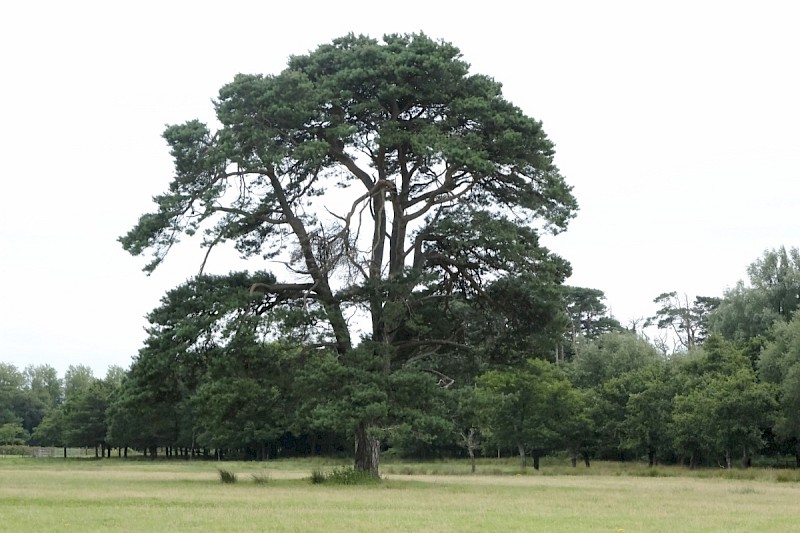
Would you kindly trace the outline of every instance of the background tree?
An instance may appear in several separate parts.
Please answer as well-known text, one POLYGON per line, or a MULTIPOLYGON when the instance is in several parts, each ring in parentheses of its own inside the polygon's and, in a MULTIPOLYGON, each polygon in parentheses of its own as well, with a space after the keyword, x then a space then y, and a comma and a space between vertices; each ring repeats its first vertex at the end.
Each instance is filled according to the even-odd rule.
POLYGON ((270 275, 262 271, 253 275, 241 272, 222 276, 198 276, 168 292, 161 300, 161 305, 149 314, 148 336, 109 407, 109 439, 119 446, 132 446, 156 452, 158 447, 194 447, 200 426, 195 410, 198 404, 192 400, 214 365, 213 375, 220 378, 225 374, 221 369, 230 367, 229 373, 238 375, 248 370, 240 367, 246 357, 239 357, 238 349, 249 353, 253 348, 254 323, 260 312, 249 289, 256 280, 271 280, 270 275), (228 346, 231 339, 237 339, 237 343, 228 346))
POLYGON ((671 449, 671 436, 668 430, 672 418, 674 398, 676 393, 672 369, 667 363, 658 363, 628 372, 619 378, 624 382, 624 387, 628 395, 625 405, 624 418, 620 426, 621 448, 630 449, 646 454, 648 465, 652 467, 660 456, 671 449))
POLYGON ((4 363, 0 363, 0 424, 21 422, 20 418, 14 408, 14 405, 20 395, 24 381, 24 377, 14 365, 4 363))
POLYGON ((522 468, 526 466, 527 451, 533 455, 535 469, 539 469, 539 457, 548 451, 561 448, 566 440, 565 422, 573 417, 580 403, 577 394, 561 371, 550 362, 530 358, 524 367, 506 371, 491 370, 478 379, 484 423, 489 432, 489 438, 494 445, 501 448, 512 448, 518 450, 522 468))
POLYGON ((603 291, 595 289, 580 287, 565 286, 563 290, 564 295, 565 309, 569 319, 569 325, 566 335, 566 341, 561 348, 561 360, 566 357, 571 358, 574 353, 578 351, 578 343, 582 340, 593 340, 609 332, 622 330, 621 324, 611 316, 604 302, 605 298, 603 291))
POLYGON ((788 250, 783 246, 777 249, 768 250, 748 267, 749 287, 740 281, 735 287, 726 291, 720 305, 709 317, 709 323, 712 330, 727 339, 736 341, 738 346, 743 349, 755 365, 762 349, 768 341, 770 328, 777 322, 789 322, 800 303, 800 252, 796 247, 788 250))
POLYGON ((23 373, 25 380, 25 389, 42 402, 48 410, 56 408, 63 402, 62 380, 58 376, 56 369, 49 365, 29 365, 24 369, 23 373))
POLYGON ((744 465, 748 465, 751 454, 763 445, 762 435, 765 428, 770 423, 776 407, 773 390, 769 385, 759 382, 748 358, 731 342, 712 335, 701 349, 689 355, 680 362, 679 392, 675 399, 672 427, 676 448, 690 457, 690 465, 695 466, 700 456, 708 459, 723 457, 725 466, 731 467, 733 453, 741 453, 744 465))
POLYGON ((766 295, 769 309, 780 315, 785 322, 789 321, 800 304, 800 250, 792 248, 788 251, 782 246, 776 249, 765 251, 762 257, 751 264, 747 270, 753 288, 760 291, 766 295))
POLYGON ((577 354, 571 363, 566 368, 570 375, 572 381, 578 388, 590 388, 598 386, 608 381, 613 377, 618 376, 630 371, 655 364, 663 359, 655 348, 645 340, 629 332, 610 332, 587 344, 583 350, 577 354))
POLYGON ((654 299, 654 303, 661 306, 654 316, 647 319, 645 327, 652 325, 673 335, 683 350, 690 350, 702 343, 708 334, 708 315, 720 305, 720 299, 712 297, 696 297, 691 306, 687 295, 679 296, 677 292, 663 293, 654 299))
POLYGON ((794 318, 787 324, 780 321, 776 322, 770 332, 771 341, 767 343, 760 355, 759 366, 759 375, 764 382, 776 385, 778 389, 778 410, 774 428, 778 437, 795 456, 797 465, 800 466, 800 314, 795 314, 794 318))
MULTIPOLYGON (((560 283, 568 271, 566 264, 540 246, 535 228, 562 231, 576 209, 575 201, 553 162, 553 146, 538 123, 502 97, 499 83, 485 76, 470 74, 456 47, 421 35, 386 35, 382 41, 349 35, 306 55, 292 57, 286 70, 276 76, 240 75, 222 89, 214 105, 221 128, 215 132, 196 120, 167 128, 165 135, 175 162, 175 177, 167 193, 156 197, 157 212, 145 215, 120 242, 135 256, 151 250, 155 256, 145 269, 154 270, 180 235, 204 232, 204 246, 211 247, 230 240, 244 256, 283 257, 291 268, 291 279, 281 283, 263 282, 255 285, 269 307, 302 309, 310 315, 303 325, 307 344, 329 347, 343 366, 361 364, 384 375, 371 382, 386 385, 390 374, 436 353, 435 348, 451 340, 422 335, 414 318, 419 307, 435 301, 444 315, 454 297, 485 298, 487 282, 521 272, 533 277, 543 272, 560 283), (357 333, 345 317, 364 311, 369 351, 355 349, 357 333)), ((376 428, 388 422, 376 411, 350 423, 356 438, 356 468, 377 474, 380 443, 376 428)))

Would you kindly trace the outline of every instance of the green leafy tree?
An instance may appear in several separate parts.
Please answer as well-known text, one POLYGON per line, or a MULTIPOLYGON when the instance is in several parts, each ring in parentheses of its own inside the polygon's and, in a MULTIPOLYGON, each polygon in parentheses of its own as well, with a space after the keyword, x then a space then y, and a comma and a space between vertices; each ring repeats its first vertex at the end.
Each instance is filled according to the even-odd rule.
POLYGON ((300 357, 300 349, 288 347, 285 343, 259 343, 253 340, 247 343, 238 338, 235 343, 228 346, 210 361, 209 369, 189 401, 196 420, 195 427, 198 444, 209 447, 253 450, 258 458, 265 459, 267 455, 267 446, 288 431, 294 414, 293 395, 294 374, 300 357))
POLYGON ((762 257, 751 264, 748 268, 748 273, 752 287, 766 295, 769 309, 782 317, 787 323, 800 305, 800 250, 793 248, 789 250, 782 246, 776 249, 765 251, 762 257))
POLYGON ((778 397, 779 405, 774 428, 777 436, 794 450, 797 465, 800 466, 800 314, 796 314, 790 323, 776 322, 770 332, 771 341, 766 344, 760 356, 759 365, 759 375, 763 381, 775 385, 778 389, 778 397))
POLYGON ((8 422, 4 424, 0 425, 0 445, 22 445, 26 443, 30 436, 27 430, 19 423, 8 422))
MULTIPOLYGON (((197 120, 169 127, 164 134, 175 162, 175 177, 167 193, 156 197, 157 211, 146 215, 120 242, 135 256, 152 250, 154 258, 145 269, 152 272, 181 235, 202 232, 208 248, 230 241, 245 257, 283 258, 293 270, 291 281, 254 283, 270 310, 299 311, 306 344, 332 349, 341 367, 383 374, 363 380, 376 386, 368 405, 382 405, 390 375, 450 340, 422 335, 415 313, 435 301, 443 315, 448 313, 448 303, 458 297, 485 298, 489 281, 520 273, 560 284, 568 272, 568 265, 540 246, 536 227, 559 232, 574 214, 576 203, 553 161, 554 151, 540 124, 502 97, 499 83, 485 76, 470 74, 456 47, 420 35, 388 35, 381 41, 350 34, 305 55, 291 57, 287 68, 278 75, 240 75, 222 89, 214 105, 221 128, 215 132, 197 120), (368 343, 359 348, 349 315, 364 312, 368 343)), ((350 422, 356 443, 355 466, 378 475, 379 427, 387 423, 385 408, 356 408, 350 422)), ((352 404, 365 406, 362 398, 355 396, 352 404)))
POLYGON ((66 457, 66 445, 64 409, 60 407, 50 412, 34 430, 31 435, 31 441, 34 445, 45 446, 59 446, 64 447, 64 457, 66 457))
POLYGON ((614 377, 636 369, 652 365, 662 361, 662 357, 652 345, 640 337, 628 332, 610 332, 587 344, 582 351, 577 354, 567 368, 574 384, 581 388, 589 388, 599 386, 614 377))
POLYGON ((44 403, 48 409, 53 409, 59 406, 63 401, 64 393, 62 389, 62 381, 58 376, 56 369, 49 365, 30 365, 25 368, 23 372, 25 380, 25 388, 44 403))
POLYGON ((107 445, 107 411, 110 400, 113 394, 113 383, 95 378, 87 387, 71 397, 64 404, 64 438, 67 444, 73 446, 93 446, 101 457, 105 456, 107 445))
POLYGON ((769 307, 767 295, 760 291, 751 287, 747 287, 740 280, 733 288, 726 290, 719 306, 709 317, 710 326, 711 330, 728 340, 745 341, 765 336, 775 322, 781 320, 780 315, 769 307))
POLYGON ((250 275, 246 271, 220 276, 201 275, 169 291, 161 300, 161 305, 149 314, 148 336, 109 406, 109 439, 118 446, 129 446, 148 449, 155 453, 160 446, 194 448, 201 427, 196 414, 197 403, 192 400, 214 366, 213 375, 218 378, 233 378, 248 369, 239 367, 247 362, 242 355, 252 350, 255 324, 261 312, 258 301, 250 294, 250 288, 257 280, 270 280, 269 274, 261 272, 250 275), (231 367, 227 376, 219 369, 231 367))
POLYGON ((76 398, 85 392, 94 382, 97 378, 94 376, 93 371, 90 367, 83 365, 70 365, 65 373, 64 382, 64 395, 65 401, 76 398))
POLYGON ((681 363, 680 370, 683 376, 683 389, 675 398, 672 429, 676 448, 690 457, 690 465, 695 465, 699 457, 724 457, 725 465, 731 467, 733 453, 742 453, 743 464, 748 465, 751 454, 761 447, 763 430, 771 423, 776 407, 774 390, 767 384, 759 382, 748 358, 731 342, 712 335, 699 351, 681 363))
POLYGON ((5 363, 0 363, 0 424, 19 422, 19 418, 14 405, 21 393, 24 382, 24 377, 14 365, 5 363))
POLYGON ((493 370, 482 375, 478 380, 482 409, 482 416, 489 431, 491 442, 499 447, 516 448, 519 453, 522 468, 526 466, 527 451, 533 454, 534 468, 539 469, 538 459, 543 453, 563 446, 566 440, 565 421, 573 417, 580 404, 578 395, 562 372, 553 364, 543 360, 529 359, 524 367, 506 371, 493 370))
POLYGON ((783 246, 777 249, 768 250, 747 268, 750 283, 748 287, 741 281, 733 288, 726 291, 720 305, 709 317, 710 329, 727 339, 737 341, 739 347, 745 350, 755 364, 762 349, 768 341, 770 329, 777 322, 789 322, 800 304, 800 252, 796 247, 788 250, 783 246))
POLYGON ((607 333, 587 343, 565 367, 572 383, 581 390, 586 400, 585 419, 582 424, 583 430, 578 433, 581 453, 594 453, 607 458, 623 458, 637 447, 626 441, 624 428, 627 405, 631 392, 638 392, 639 376, 649 368, 663 364, 663 358, 656 348, 642 338, 630 332, 615 332, 607 333))
POLYGON ((670 367, 664 363, 641 368, 625 374, 622 378, 625 382, 628 396, 621 425, 621 446, 626 449, 632 449, 647 454, 648 466, 653 466, 659 455, 671 449, 671 436, 668 430, 672 418, 674 398, 676 394, 675 384, 670 367))

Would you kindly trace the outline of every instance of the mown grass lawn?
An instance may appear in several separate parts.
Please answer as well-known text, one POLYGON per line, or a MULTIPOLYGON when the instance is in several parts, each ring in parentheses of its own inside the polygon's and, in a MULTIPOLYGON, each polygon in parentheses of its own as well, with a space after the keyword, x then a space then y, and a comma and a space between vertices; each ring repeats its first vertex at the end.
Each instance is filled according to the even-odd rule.
POLYGON ((386 479, 378 485, 358 486, 313 485, 307 480, 313 468, 333 468, 340 463, 332 461, 282 461, 263 463, 237 463, 98 460, 20 459, 0 458, 0 530, 5 531, 455 531, 592 531, 623 532, 646 531, 792 531, 800 528, 800 485, 794 471, 750 470, 721 472, 713 470, 691 472, 681 468, 648 469, 640 465, 596 464, 591 468, 545 467, 542 472, 516 475, 512 463, 487 461, 479 466, 479 475, 469 476, 466 463, 390 463, 385 465, 386 479), (218 466, 237 473, 237 484, 220 484, 218 466), (257 484, 252 475, 269 480, 257 484))

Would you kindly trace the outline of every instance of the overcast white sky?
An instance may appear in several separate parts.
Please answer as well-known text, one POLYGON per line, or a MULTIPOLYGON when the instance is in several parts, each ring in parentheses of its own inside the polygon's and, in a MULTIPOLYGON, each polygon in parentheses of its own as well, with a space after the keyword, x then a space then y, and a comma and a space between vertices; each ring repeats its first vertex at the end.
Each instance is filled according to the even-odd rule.
MULTIPOLYGON (((350 31, 379 37, 386 33, 420 31, 457 44, 474 70, 502 81, 506 97, 543 123, 557 150, 557 161, 582 206, 570 229, 547 244, 573 263, 574 275, 567 283, 602 289, 616 317, 623 322, 654 312, 653 298, 665 290, 716 296, 746 276, 745 267, 769 247, 800 245, 800 4, 790 1, 580 1, 463 3, 408 0, 400 3, 362 2, 93 2, 77 1, 5 2, 0 9, 0 151, 2 184, 0 216, 0 361, 18 365, 50 363, 62 373, 71 364, 87 364, 101 377, 109 364, 127 367, 144 340, 145 314, 157 305, 162 293, 197 272, 204 252, 187 243, 150 278, 140 271, 146 261, 126 255, 117 241, 152 206, 150 198, 166 189, 173 169, 161 134, 166 124, 213 117, 210 99, 237 73, 278 73, 290 55, 304 53, 350 31)), ((238 267, 232 256, 213 255, 207 270, 222 273, 238 267)))

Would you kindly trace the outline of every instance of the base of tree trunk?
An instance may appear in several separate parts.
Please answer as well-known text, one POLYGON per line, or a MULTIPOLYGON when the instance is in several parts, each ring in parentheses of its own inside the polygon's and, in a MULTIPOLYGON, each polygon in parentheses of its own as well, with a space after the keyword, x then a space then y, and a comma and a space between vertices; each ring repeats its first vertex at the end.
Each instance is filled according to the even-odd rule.
POLYGON ((369 427, 365 424, 359 424, 355 433, 355 458, 354 469, 363 472, 368 472, 374 477, 379 477, 380 441, 369 433, 369 427))

